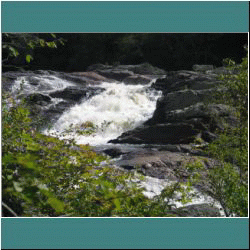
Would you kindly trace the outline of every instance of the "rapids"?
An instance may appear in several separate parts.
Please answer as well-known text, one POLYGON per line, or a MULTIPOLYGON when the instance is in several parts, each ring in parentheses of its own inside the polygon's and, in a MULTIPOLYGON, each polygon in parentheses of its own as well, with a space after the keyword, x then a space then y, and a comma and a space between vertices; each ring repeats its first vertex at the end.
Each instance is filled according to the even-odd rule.
MULTIPOLYGON (((70 80, 71 75, 69 74, 50 71, 40 71, 36 72, 20 73, 15 79, 12 85, 11 90, 14 95, 23 95, 38 94, 51 99, 48 103, 43 103, 41 110, 48 114, 50 110, 52 115, 48 115, 48 121, 50 118, 53 122, 50 128, 47 127, 41 132, 47 135, 55 136, 61 139, 73 139, 79 144, 88 144, 95 147, 101 152, 106 148, 112 147, 107 141, 116 138, 124 132, 132 129, 140 125, 151 118, 156 107, 157 100, 161 95, 161 91, 157 91, 150 86, 155 80, 147 85, 130 85, 119 82, 105 82, 88 85, 89 84, 82 85, 76 82, 70 80), (74 100, 74 94, 72 100, 66 100, 59 94, 59 98, 52 98, 54 92, 60 93, 68 88, 72 88, 77 91, 86 91, 87 94, 79 100, 74 100), (54 114, 60 107, 62 112, 56 116, 54 114), (64 104, 68 102, 68 106, 64 104)), ((139 186, 144 187, 144 195, 150 198, 160 194, 164 187, 172 183, 166 179, 157 179, 146 175, 144 181, 134 180, 139 186)), ((225 216, 221 208, 220 204, 209 196, 201 194, 198 190, 192 189, 195 194, 195 198, 186 205, 206 203, 213 204, 220 209, 221 216, 225 216)), ((115 146, 122 147, 124 151, 138 151, 142 145, 128 145, 124 144, 115 146)), ((177 192, 176 199, 171 202, 177 207, 184 206, 179 201, 177 192)), ((105 165, 111 163, 115 166, 116 158, 110 162, 104 162, 105 165)))
POLYGON ((114 139, 124 132, 138 126, 151 117, 155 109, 157 99, 161 96, 161 92, 156 90, 150 89, 150 85, 126 85, 122 83, 109 83, 105 82, 98 86, 105 89, 105 91, 86 100, 84 100, 80 103, 65 111, 59 119, 50 130, 45 130, 44 133, 49 134, 55 134, 60 138, 74 138, 78 144, 88 144, 95 146, 107 143, 109 140, 114 139), (79 129, 83 131, 87 124, 94 129, 94 134, 87 134, 79 135, 79 129), (68 132, 66 136, 64 135, 66 130, 68 132))

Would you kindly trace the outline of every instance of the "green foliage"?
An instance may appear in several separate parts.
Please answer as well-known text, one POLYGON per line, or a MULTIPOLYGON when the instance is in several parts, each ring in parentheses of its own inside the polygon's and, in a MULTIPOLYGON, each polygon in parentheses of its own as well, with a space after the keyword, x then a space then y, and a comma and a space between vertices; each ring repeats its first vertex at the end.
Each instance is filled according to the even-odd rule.
MULTIPOLYGON (((228 74, 224 74, 220 76, 220 78, 223 82, 223 86, 226 87, 226 91, 222 93, 221 97, 225 103, 237 109, 237 113, 242 122, 247 120, 248 118, 248 52, 246 56, 246 57, 242 59, 242 63, 238 65, 232 60, 228 58, 224 60, 224 63, 228 65, 228 70, 232 73, 228 74)), ((248 51, 247 47, 246 46, 246 51, 248 51)))
MULTIPOLYGON (((137 187, 133 180, 135 177, 133 173, 127 173, 116 168, 108 167, 108 159, 104 156, 93 152, 89 146, 83 145, 77 145, 71 140, 62 140, 40 134, 37 130, 31 127, 32 121, 29 117, 29 112, 22 103, 16 104, 13 98, 9 94, 4 94, 2 101, 2 185, 3 208, 4 215, 33 216, 82 216, 86 217, 95 216, 172 216, 164 199, 175 191, 175 187, 171 187, 171 191, 165 191, 164 195, 159 196, 152 200, 145 197, 142 193, 143 189, 137 187), (106 164, 106 168, 101 166, 106 164)), ((89 122, 84 124, 85 128, 90 128, 95 126, 89 122)), ((177 190, 181 190, 181 186, 178 186, 177 190)))
POLYGON ((219 135, 218 139, 208 145, 207 152, 212 157, 219 161, 208 171, 208 175, 212 194, 221 204, 225 212, 226 216, 248 216, 248 56, 246 56, 240 65, 236 65, 234 61, 227 59, 225 61, 228 65, 229 74, 225 74, 220 77, 224 91, 220 93, 220 97, 219 101, 232 107, 232 109, 237 111, 233 113, 238 117, 238 125, 234 127, 228 125, 219 135))
POLYGON ((51 33, 52 34, 44 34, 42 35, 47 37, 43 39, 41 34, 29 33, 4 33, 2 34, 3 38, 2 44, 3 54, 3 58, 2 63, 5 64, 10 62, 13 58, 17 59, 18 57, 23 58, 24 58, 27 63, 30 63, 33 59, 32 53, 33 54, 35 49, 40 47, 45 48, 45 47, 52 48, 57 48, 58 44, 64 45, 65 40, 61 38, 57 38, 55 34, 51 33))
POLYGON ((209 179, 211 186, 211 191, 213 196, 219 201, 223 208, 226 216, 239 216, 248 217, 248 186, 246 178, 242 178, 239 171, 233 165, 229 163, 224 162, 217 165, 209 171, 209 179))
MULTIPOLYGON (((248 55, 243 59, 241 64, 237 65, 233 60, 229 59, 223 61, 228 64, 228 74, 224 74, 219 77, 222 83, 219 87, 221 90, 212 102, 222 103, 231 107, 231 111, 238 119, 237 125, 233 126, 229 124, 224 120, 219 121, 225 124, 223 132, 220 131, 217 139, 206 146, 205 150, 208 155, 216 160, 212 166, 206 170, 208 179, 206 181, 209 185, 210 189, 208 193, 219 201, 224 210, 226 216, 231 216, 248 217, 248 55)), ((194 171, 195 175, 190 175, 191 183, 199 182, 200 175, 197 171, 202 166, 196 162, 186 166, 188 170, 194 171)))

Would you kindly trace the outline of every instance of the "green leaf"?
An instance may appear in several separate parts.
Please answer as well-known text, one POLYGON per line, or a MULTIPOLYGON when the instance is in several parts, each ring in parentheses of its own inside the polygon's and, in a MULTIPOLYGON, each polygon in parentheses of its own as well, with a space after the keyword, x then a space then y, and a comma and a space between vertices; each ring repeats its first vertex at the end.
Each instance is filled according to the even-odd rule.
POLYGON ((29 47, 33 49, 35 48, 35 44, 31 41, 26 45, 29 47))
POLYGON ((17 57, 19 55, 18 50, 11 46, 9 46, 9 50, 11 51, 11 55, 17 57))
POLYGON ((46 45, 51 48, 57 48, 57 46, 55 42, 46 42, 46 45))
POLYGON ((45 40, 43 39, 39 39, 39 42, 42 47, 46 46, 45 45, 45 40))
POLYGON ((117 210, 120 210, 120 203, 119 199, 114 199, 114 203, 116 207, 117 210))
POLYGON ((23 190, 23 189, 20 184, 21 183, 13 181, 13 185, 16 191, 18 192, 22 192, 23 190))
POLYGON ((52 207, 57 211, 55 212, 63 212, 64 208, 64 203, 61 201, 55 198, 52 198, 52 197, 48 199, 48 202, 51 206, 52 207))
POLYGON ((33 60, 33 57, 29 54, 27 55, 26 56, 26 62, 29 63, 30 63, 31 60, 33 60))

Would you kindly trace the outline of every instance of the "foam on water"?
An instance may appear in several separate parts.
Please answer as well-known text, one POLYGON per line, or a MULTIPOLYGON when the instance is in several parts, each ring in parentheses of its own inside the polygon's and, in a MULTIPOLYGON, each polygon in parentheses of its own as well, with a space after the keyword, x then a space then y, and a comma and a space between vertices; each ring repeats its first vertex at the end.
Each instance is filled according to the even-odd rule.
POLYGON ((105 91, 88 99, 66 111, 54 125, 50 131, 45 131, 45 133, 51 133, 56 134, 61 138, 74 138, 78 144, 89 144, 94 146, 104 144, 106 144, 109 140, 114 139, 126 131, 135 128, 151 117, 155 109, 156 102, 161 93, 161 92, 149 88, 150 85, 126 85, 122 83, 107 83, 105 82, 98 86, 106 89, 105 91), (82 124, 86 123, 93 124, 95 131, 95 133, 91 135, 78 135, 74 130, 66 135, 63 133, 73 127, 81 128, 82 124))
POLYGON ((56 90, 62 90, 69 86, 74 86, 75 84, 68 81, 60 78, 54 75, 35 75, 37 76, 33 76, 25 77, 26 76, 19 77, 15 80, 13 85, 12 88, 12 92, 14 93, 18 92, 27 94, 36 93, 42 93, 44 94, 52 92, 56 90))
MULTIPOLYGON (((193 187, 192 188, 192 189, 188 194, 192 200, 192 201, 185 204, 184 204, 180 201, 181 199, 181 193, 177 192, 176 192, 174 197, 170 200, 169 204, 173 205, 177 208, 190 205, 194 205, 206 203, 216 207, 219 208, 220 214, 223 218, 224 217, 226 216, 224 212, 222 207, 218 201, 214 200, 211 196, 204 194, 201 193, 197 188, 193 187)), ((145 176, 144 180, 139 182, 139 186, 144 188, 143 194, 147 197, 151 199, 157 195, 160 195, 162 191, 165 187, 170 185, 174 183, 175 182, 164 179, 158 179, 153 177, 145 176)), ((135 180, 136 183, 139 180, 135 180)))
MULTIPOLYGON (((63 113, 59 119, 50 130, 47 129, 42 132, 62 138, 74 138, 78 144, 89 144, 95 146, 105 145, 110 140, 116 138, 124 132, 132 129, 140 125, 152 116, 155 109, 157 99, 161 96, 161 92, 150 88, 151 83, 148 85, 126 85, 122 83, 104 83, 97 86, 106 89, 103 92, 79 103, 63 113), (74 128, 82 128, 82 124, 92 124, 96 132, 91 135, 79 135, 74 128), (64 131, 71 131, 65 135, 64 131)), ((27 94, 36 93, 40 93, 45 95, 56 90, 62 90, 69 86, 74 86, 75 84, 71 82, 50 74, 45 74, 26 77, 18 77, 12 88, 12 93, 23 93, 27 94)), ((144 181, 134 180, 140 187, 144 187, 144 195, 150 198, 160 194, 163 189, 172 182, 151 177, 146 176, 144 181)), ((221 205, 209 196, 202 194, 194 188, 190 195, 195 194, 191 202, 184 205, 207 203, 214 205, 221 209, 221 205)), ((176 197, 169 202, 177 207, 184 206, 179 200, 180 194, 176 193, 176 197)), ((56 105, 64 100, 60 98, 51 98, 52 102, 48 105, 56 105)), ((222 209, 221 216, 225 216, 222 209)))

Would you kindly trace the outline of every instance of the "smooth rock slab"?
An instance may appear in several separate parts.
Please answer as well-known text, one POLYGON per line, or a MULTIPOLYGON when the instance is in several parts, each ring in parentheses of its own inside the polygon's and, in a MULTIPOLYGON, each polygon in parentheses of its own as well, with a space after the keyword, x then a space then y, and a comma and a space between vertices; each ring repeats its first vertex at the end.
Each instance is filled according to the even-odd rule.
POLYGON ((108 141, 111 143, 119 143, 140 144, 181 144, 179 143, 187 144, 193 141, 194 137, 198 132, 192 124, 182 123, 176 123, 174 124, 158 124, 150 126, 142 126, 130 131, 124 133, 116 139, 108 141))

